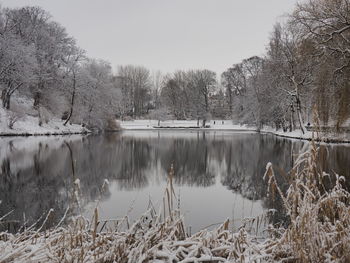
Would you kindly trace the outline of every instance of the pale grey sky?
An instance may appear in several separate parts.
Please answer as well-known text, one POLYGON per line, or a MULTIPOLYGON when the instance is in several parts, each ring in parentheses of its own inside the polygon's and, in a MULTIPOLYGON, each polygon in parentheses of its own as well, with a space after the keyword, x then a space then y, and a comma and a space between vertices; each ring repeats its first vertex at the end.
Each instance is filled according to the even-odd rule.
POLYGON ((115 69, 119 65, 129 64, 142 65, 152 70, 160 70, 164 72, 171 72, 177 69, 204 68, 214 70, 219 74, 231 65, 251 56, 263 54, 273 25, 277 20, 281 20, 283 15, 292 10, 297 0, 0 0, 2 7, 19 7, 27 5, 33 5, 40 6, 51 13, 53 20, 57 21, 67 28, 68 33, 76 39, 79 46, 86 50, 90 57, 108 60, 115 69))

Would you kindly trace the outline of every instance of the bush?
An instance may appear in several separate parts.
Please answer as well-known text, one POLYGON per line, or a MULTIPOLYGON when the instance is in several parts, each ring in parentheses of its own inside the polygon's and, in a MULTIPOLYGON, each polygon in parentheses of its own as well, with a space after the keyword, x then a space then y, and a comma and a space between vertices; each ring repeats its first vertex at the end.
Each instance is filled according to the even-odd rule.
POLYGON ((113 118, 111 118, 107 120, 105 130, 108 131, 117 131, 121 130, 121 127, 119 122, 113 118))

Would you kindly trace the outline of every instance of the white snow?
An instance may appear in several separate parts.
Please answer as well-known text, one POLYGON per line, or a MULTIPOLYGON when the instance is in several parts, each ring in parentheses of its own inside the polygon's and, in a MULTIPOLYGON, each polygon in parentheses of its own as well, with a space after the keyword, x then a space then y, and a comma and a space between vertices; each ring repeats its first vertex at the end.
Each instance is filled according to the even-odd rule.
MULTIPOLYGON (((206 123, 206 128, 201 127, 202 124, 200 120, 198 127, 197 125, 197 120, 171 120, 161 121, 158 127, 158 120, 133 120, 131 121, 119 121, 121 128, 124 130, 132 131, 141 130, 147 131, 148 130, 203 130, 208 131, 212 130, 241 131, 247 131, 256 132, 258 131, 257 127, 244 125, 236 124, 230 120, 211 120, 206 123)), ((261 133, 268 133, 273 134, 277 136, 298 139, 306 140, 310 140, 314 137, 316 140, 321 138, 327 142, 350 142, 350 135, 345 133, 341 134, 337 133, 321 133, 319 138, 318 139, 316 134, 310 131, 307 131, 303 134, 301 130, 295 130, 291 132, 285 132, 281 130, 276 131, 275 128, 269 127, 267 126, 260 130, 261 133)))
POLYGON ((161 121, 158 127, 158 120, 134 120, 130 121, 120 121, 120 124, 123 130, 142 130, 165 129, 175 129, 173 128, 179 129, 183 128, 184 129, 188 129, 219 130, 233 130, 256 131, 256 127, 250 127, 246 125, 235 124, 230 120, 212 120, 206 122, 206 128, 202 128, 202 121, 200 120, 197 126, 197 120, 171 120, 161 121))
POLYGON ((9 128, 9 121, 11 117, 11 111, 8 111, 1 107, 0 108, 0 136, 3 135, 50 135, 71 134, 75 134, 89 132, 88 130, 80 125, 74 124, 67 124, 65 127, 62 120, 56 118, 52 118, 48 123, 43 123, 40 127, 38 117, 33 116, 29 115, 25 115, 18 119, 14 124, 12 129, 9 128))
POLYGON ((318 138, 316 133, 311 131, 307 131, 303 134, 301 130, 297 129, 291 132, 287 131, 285 132, 281 130, 275 131, 277 130, 271 127, 264 127, 260 132, 264 133, 268 133, 276 135, 282 137, 292 138, 297 139, 310 140, 313 138, 318 140, 321 139, 327 142, 327 141, 336 142, 350 142, 350 135, 346 133, 325 133, 323 132, 319 134, 319 138, 318 138))

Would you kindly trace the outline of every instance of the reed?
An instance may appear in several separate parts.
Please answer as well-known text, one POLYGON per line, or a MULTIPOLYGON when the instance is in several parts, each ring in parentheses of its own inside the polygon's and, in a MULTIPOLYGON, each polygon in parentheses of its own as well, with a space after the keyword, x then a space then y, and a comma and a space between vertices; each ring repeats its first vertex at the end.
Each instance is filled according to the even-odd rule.
POLYGON ((343 188, 344 177, 334 174, 335 185, 328 191, 323 183, 325 177, 331 177, 331 175, 325 173, 319 169, 317 160, 319 149, 316 144, 312 141, 310 150, 300 156, 290 174, 292 181, 285 196, 276 183, 271 165, 268 165, 265 175, 269 180, 269 187, 271 191, 278 191, 283 200, 286 211, 291 220, 290 224, 278 241, 278 243, 273 250, 274 260, 289 258, 287 259, 292 262, 350 262, 350 195, 348 191, 343 188))

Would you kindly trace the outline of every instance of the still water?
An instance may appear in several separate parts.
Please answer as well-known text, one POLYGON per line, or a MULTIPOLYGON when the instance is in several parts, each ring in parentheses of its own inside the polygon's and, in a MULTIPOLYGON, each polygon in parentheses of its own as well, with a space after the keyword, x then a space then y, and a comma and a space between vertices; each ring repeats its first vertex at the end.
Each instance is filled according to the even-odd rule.
MULTIPOLYGON (((8 212, 13 211, 0 226, 0 230, 16 231, 24 224, 29 225, 39 218, 45 216, 52 207, 54 212, 50 220, 52 225, 59 221, 69 206, 73 207, 75 191, 79 180, 80 212, 89 217, 98 202, 100 219, 114 219, 128 215, 131 222, 147 210, 151 202, 156 209, 161 207, 170 167, 174 167, 174 180, 175 192, 179 199, 176 203, 185 216, 186 226, 194 232, 213 224, 222 222, 228 218, 234 222, 232 227, 237 229, 243 218, 258 216, 270 208, 278 209, 275 220, 283 220, 283 213, 279 202, 266 198, 267 184, 263 179, 266 163, 272 161, 281 185, 286 184, 282 171, 289 171, 298 153, 308 148, 308 142, 280 138, 270 135, 217 131, 213 132, 165 131, 126 131, 124 132, 104 135, 14 138, 0 138, 0 217, 8 212), (100 190, 106 178, 109 182, 108 189, 100 190)), ((321 145, 322 166, 327 171, 342 174, 350 181, 350 147, 346 145, 321 145)))

